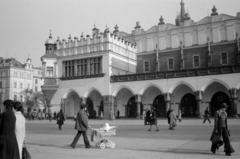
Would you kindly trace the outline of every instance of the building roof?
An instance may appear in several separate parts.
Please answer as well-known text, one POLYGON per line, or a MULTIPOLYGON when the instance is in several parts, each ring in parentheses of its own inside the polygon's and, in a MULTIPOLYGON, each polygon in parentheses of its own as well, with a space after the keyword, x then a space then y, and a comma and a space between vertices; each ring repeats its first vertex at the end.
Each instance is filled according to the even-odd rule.
POLYGON ((46 54, 41 57, 42 58, 55 58, 59 57, 55 54, 53 53, 51 54, 46 54))

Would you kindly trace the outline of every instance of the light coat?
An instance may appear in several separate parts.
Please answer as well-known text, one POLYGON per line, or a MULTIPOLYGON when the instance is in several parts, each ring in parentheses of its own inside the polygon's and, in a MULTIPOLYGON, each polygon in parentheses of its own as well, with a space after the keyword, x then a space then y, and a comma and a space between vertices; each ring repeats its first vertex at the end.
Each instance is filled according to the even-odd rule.
POLYGON ((172 127, 175 122, 176 124, 176 118, 177 120, 175 112, 173 111, 169 114, 170 120, 170 124, 172 127))
POLYGON ((25 139, 25 125, 26 121, 25 118, 20 111, 16 111, 18 112, 15 112, 16 121, 15 126, 15 134, 17 139, 19 150, 20 155, 20 159, 22 159, 22 153, 23 143, 25 139))

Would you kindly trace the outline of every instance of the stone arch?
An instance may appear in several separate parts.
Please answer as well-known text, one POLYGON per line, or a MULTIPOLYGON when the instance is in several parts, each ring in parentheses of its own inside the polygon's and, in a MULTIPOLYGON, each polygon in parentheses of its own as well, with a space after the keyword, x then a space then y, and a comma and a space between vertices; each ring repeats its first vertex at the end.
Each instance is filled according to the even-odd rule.
POLYGON ((101 92, 96 88, 90 88, 84 95, 83 97, 85 98, 89 97, 89 94, 94 91, 98 92, 101 96, 102 96, 101 92))
POLYGON ((158 85, 150 83, 150 84, 147 85, 142 88, 139 93, 141 95, 143 95, 146 90, 151 87, 155 87, 161 91, 162 94, 163 92, 163 91, 158 85))
POLYGON ((118 93, 120 91, 125 88, 126 89, 128 89, 133 95, 134 93, 134 91, 129 87, 124 85, 122 86, 121 86, 114 91, 112 95, 115 97, 118 93))
POLYGON ((214 80, 211 80, 206 83, 202 86, 200 90, 203 92, 205 91, 208 86, 215 82, 219 83, 226 87, 227 90, 231 89, 230 88, 226 83, 222 81, 217 79, 212 79, 214 80))
POLYGON ((193 86, 186 82, 181 81, 179 82, 174 85, 169 89, 168 93, 173 93, 173 92, 177 87, 181 85, 185 85, 189 87, 189 89, 190 87, 192 91, 195 92, 195 90, 193 86))
POLYGON ((66 99, 70 93, 74 92, 75 93, 80 97, 80 96, 76 90, 74 89, 69 89, 68 91, 64 93, 63 98, 65 98, 66 99))

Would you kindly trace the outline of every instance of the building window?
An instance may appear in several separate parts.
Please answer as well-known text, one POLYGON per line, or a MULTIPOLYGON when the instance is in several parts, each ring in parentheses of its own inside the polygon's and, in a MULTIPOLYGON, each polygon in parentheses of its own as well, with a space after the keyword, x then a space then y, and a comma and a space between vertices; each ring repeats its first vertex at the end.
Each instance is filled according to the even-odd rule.
POLYGON ((143 64, 144 68, 143 67, 144 71, 145 72, 149 72, 150 68, 149 70, 149 61, 144 61, 144 66, 143 64))
POLYGON ((23 95, 20 95, 20 101, 23 102, 23 95))
POLYGON ((38 84, 38 80, 36 78, 35 80, 35 84, 38 84))
POLYGON ((17 88, 17 82, 14 82, 14 88, 17 88))
POLYGON ((200 61, 199 56, 195 56, 194 55, 193 60, 194 67, 199 67, 200 65, 200 61))
POLYGON ((227 53, 221 53, 221 64, 227 64, 228 62, 228 60, 227 53))
POLYGON ((20 73, 20 78, 23 78, 23 73, 20 73))
POLYGON ((37 92, 38 91, 38 87, 35 87, 35 92, 37 92))
POLYGON ((169 58, 171 59, 168 59, 168 68, 169 70, 173 70, 174 68, 174 62, 173 58, 169 58))
POLYGON ((52 77, 53 77, 53 67, 47 67, 47 76, 52 77))
POLYGON ((31 79, 31 74, 27 74, 27 78, 30 79, 31 79))
POLYGON ((2 88, 2 81, 0 81, 0 88, 2 88))
POLYGON ((14 101, 17 101, 17 95, 14 95, 14 101))
POLYGON ((30 84, 27 84, 27 89, 30 89, 30 84))
POLYGON ((20 87, 22 90, 23 86, 23 83, 20 83, 20 87))

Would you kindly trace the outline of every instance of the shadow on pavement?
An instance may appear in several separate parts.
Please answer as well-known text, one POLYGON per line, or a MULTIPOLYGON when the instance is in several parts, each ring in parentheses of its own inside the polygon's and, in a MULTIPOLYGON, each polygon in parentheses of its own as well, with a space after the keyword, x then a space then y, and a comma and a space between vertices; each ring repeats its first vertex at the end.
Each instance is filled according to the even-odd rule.
MULTIPOLYGON (((70 143, 69 145, 59 145, 45 144, 30 143, 27 143, 27 145, 29 145, 41 146, 50 147, 62 148, 67 149, 74 149, 74 148, 70 147, 70 143)), ((78 148, 84 148, 85 150, 85 145, 83 144, 78 144, 75 146, 75 149, 78 148)), ((92 146, 91 149, 100 149, 95 146, 92 146)))

